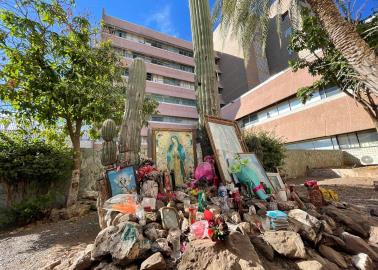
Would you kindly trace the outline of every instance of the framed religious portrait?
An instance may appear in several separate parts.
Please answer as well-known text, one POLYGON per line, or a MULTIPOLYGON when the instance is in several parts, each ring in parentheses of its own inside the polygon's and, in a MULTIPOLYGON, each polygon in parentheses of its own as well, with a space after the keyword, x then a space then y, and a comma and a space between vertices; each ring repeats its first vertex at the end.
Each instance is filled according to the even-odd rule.
POLYGON ((152 156, 157 168, 164 171, 164 170, 173 171, 175 182, 175 186, 183 186, 189 179, 197 164, 196 145, 196 135, 194 129, 179 129, 157 128, 152 130, 152 156))
POLYGON ((211 146, 213 150, 218 169, 222 180, 225 184, 232 183, 233 179, 228 169, 228 160, 233 159, 236 153, 247 152, 247 147, 242 139, 241 132, 236 122, 214 117, 210 116, 206 116, 206 130, 210 140, 211 146))
POLYGON ((257 157, 254 153, 238 153, 241 159, 247 159, 249 162, 247 164, 257 175, 261 183, 264 183, 267 187, 271 188, 273 192, 277 192, 281 189, 276 190, 275 186, 272 184, 268 176, 261 163, 257 157))
POLYGON ((133 166, 129 166, 123 168, 119 170, 114 169, 112 170, 107 170, 106 173, 108 184, 109 191, 112 197, 119 194, 124 194, 137 192, 136 176, 134 167, 133 166))
POLYGON ((274 189, 278 192, 280 190, 285 190, 285 185, 279 173, 275 173, 267 172, 267 175, 270 181, 273 186, 274 189))

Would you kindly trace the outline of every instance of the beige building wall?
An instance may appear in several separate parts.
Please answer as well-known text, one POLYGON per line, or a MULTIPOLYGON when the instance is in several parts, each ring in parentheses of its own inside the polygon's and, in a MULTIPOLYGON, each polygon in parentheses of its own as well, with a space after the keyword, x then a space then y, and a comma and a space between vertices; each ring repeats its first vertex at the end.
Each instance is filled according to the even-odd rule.
POLYGON ((235 99, 247 91, 265 80, 269 77, 269 72, 265 55, 264 56, 261 47, 258 43, 254 43, 250 51, 249 59, 246 60, 242 49, 235 35, 230 32, 224 33, 222 28, 218 25, 213 34, 214 50, 220 52, 220 60, 219 64, 221 72, 221 83, 223 87, 222 97, 225 102, 228 103, 235 99))

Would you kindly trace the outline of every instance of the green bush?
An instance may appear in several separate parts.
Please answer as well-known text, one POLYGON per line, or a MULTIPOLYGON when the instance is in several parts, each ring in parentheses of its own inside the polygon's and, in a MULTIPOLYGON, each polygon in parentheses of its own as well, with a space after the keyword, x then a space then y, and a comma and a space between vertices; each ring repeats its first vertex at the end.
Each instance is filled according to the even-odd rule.
POLYGON ((12 133, 8 134, 0 131, 0 179, 8 184, 13 185, 21 182, 25 182, 29 183, 34 182, 41 186, 50 186, 51 183, 67 179, 70 174, 72 166, 72 154, 70 149, 66 146, 62 144, 52 142, 48 142, 44 139, 40 137, 30 137, 21 133, 12 133))
POLYGON ((261 162, 264 168, 268 172, 275 172, 277 167, 282 166, 284 162, 285 155, 285 151, 284 142, 282 139, 277 137, 273 134, 268 132, 262 131, 256 132, 251 131, 244 133, 244 139, 250 152, 254 152, 261 162))
POLYGON ((4 229, 13 226, 21 226, 37 220, 41 219, 46 216, 50 209, 52 204, 53 204, 54 198, 51 194, 45 194, 47 195, 38 196, 34 198, 30 198, 19 203, 10 208, 4 208, 0 209, 0 229, 4 229))
POLYGON ((0 182, 6 185, 8 194, 7 208, 0 209, 0 227, 16 226, 23 225, 43 217, 47 211, 55 205, 58 192, 64 193, 64 187, 70 178, 73 163, 71 150, 61 141, 49 138, 44 135, 38 136, 27 134, 21 130, 16 132, 10 133, 0 132, 0 182))

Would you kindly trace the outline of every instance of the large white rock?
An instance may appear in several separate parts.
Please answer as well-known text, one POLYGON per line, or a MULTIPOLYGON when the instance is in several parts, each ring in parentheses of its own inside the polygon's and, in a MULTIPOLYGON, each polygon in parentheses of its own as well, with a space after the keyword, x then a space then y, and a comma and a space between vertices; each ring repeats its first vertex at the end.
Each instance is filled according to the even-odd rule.
POLYGON ((378 227, 376 226, 371 226, 370 230, 370 234, 369 243, 376 244, 378 244, 378 227))
POLYGON ((144 261, 143 261, 141 265, 140 270, 162 270, 166 269, 166 263, 161 253, 160 252, 156 252, 158 253, 155 253, 149 257, 144 261))
POLYGON ((138 259, 144 258, 147 252, 150 248, 150 242, 143 237, 142 228, 139 224, 131 222, 125 222, 115 226, 110 226, 101 231, 97 236, 95 240, 94 247, 91 254, 92 260, 101 260, 104 256, 111 255, 114 262, 120 265, 126 265, 138 259))
POLYGON ((306 261, 302 261, 297 263, 298 268, 301 270, 321 270, 323 269, 323 265, 319 262, 315 260, 310 260, 306 261))
POLYGON ((360 253, 352 257, 352 261, 355 267, 360 270, 374 270, 373 262, 372 261, 368 255, 364 253, 360 253))
POLYGON ((295 232, 291 231, 266 231, 263 235, 264 240, 270 244, 274 249, 276 251, 280 254, 290 258, 300 258, 304 259, 306 257, 306 253, 304 245, 302 240, 299 234, 295 232))
POLYGON ((264 270, 260 263, 259 258, 255 250, 248 237, 244 236, 238 232, 232 232, 225 242, 216 243, 208 239, 200 240, 195 240, 190 242, 187 250, 183 255, 180 263, 177 268, 179 270, 214 270, 229 269, 252 270, 264 270))
POLYGON ((291 210, 288 214, 289 217, 294 219, 312 228, 319 228, 321 224, 321 223, 318 219, 313 216, 310 215, 306 212, 300 209, 293 209, 295 210, 291 210))

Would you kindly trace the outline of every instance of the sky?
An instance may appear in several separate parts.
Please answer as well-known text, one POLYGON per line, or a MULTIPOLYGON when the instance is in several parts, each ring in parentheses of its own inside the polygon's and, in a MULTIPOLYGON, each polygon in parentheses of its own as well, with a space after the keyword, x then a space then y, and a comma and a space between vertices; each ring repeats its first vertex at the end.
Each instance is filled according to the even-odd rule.
MULTIPOLYGON (((76 0, 77 11, 82 14, 87 14, 93 23, 99 23, 101 19, 102 9, 104 8, 107 15, 109 15, 154 29, 154 30, 186 40, 191 41, 189 6, 189 0, 76 0)), ((356 7, 363 5, 367 2, 362 15, 363 18, 369 16, 372 12, 373 8, 378 9, 378 0, 356 0, 356 7)), ((209 0, 211 6, 214 4, 215 0, 209 0)))

